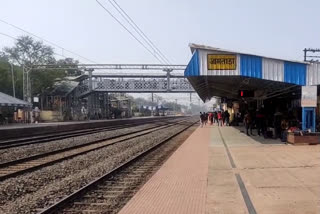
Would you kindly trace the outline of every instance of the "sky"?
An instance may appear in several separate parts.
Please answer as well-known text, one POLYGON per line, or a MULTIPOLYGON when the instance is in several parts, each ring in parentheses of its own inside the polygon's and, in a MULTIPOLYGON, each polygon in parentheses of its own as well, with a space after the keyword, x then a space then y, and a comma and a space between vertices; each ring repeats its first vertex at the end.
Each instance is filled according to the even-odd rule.
MULTIPOLYGON (((320 48, 320 29, 318 25, 320 18, 320 0, 314 0, 226 0, 163 0, 159 1, 151 0, 117 0, 117 2, 173 64, 187 64, 192 56, 188 44, 194 43, 277 58, 296 60, 303 60, 303 48, 320 48)), ((147 51, 127 32, 94 0, 30 0, 26 1, 16 0, 0 0, 0 19, 9 22, 59 45, 66 49, 71 50, 97 63, 160 63, 147 51)), ((0 22, 0 32, 16 37, 25 33, 17 30, 0 22)), ((0 35, 0 48, 13 45, 13 39, 0 35)), ((119 18, 121 18, 111 6, 108 0, 99 0, 102 4, 119 18)), ((60 49, 56 48, 57 53, 70 57, 78 58, 60 49)), ((79 60, 84 63, 90 63, 83 59, 79 60)))

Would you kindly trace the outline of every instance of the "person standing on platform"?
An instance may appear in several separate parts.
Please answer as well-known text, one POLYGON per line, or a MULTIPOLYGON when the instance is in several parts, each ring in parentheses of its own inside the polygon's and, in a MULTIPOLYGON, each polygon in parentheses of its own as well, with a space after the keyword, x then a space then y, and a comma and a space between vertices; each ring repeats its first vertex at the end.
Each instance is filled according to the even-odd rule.
POLYGON ((226 110, 224 113, 224 123, 227 127, 227 124, 229 126, 230 115, 228 111, 226 110))
POLYGON ((200 126, 203 127, 203 115, 201 111, 200 114, 200 126))
POLYGON ((274 124, 275 134, 274 138, 280 138, 281 136, 281 126, 282 114, 279 110, 278 108, 276 112, 274 115, 274 124))
POLYGON ((204 113, 204 125, 207 125, 208 119, 208 113, 204 113))
POLYGON ((216 110, 213 114, 214 123, 218 123, 218 118, 216 110))
POLYGON ((252 132, 252 118, 249 112, 250 111, 247 111, 244 117, 244 125, 245 123, 246 132, 247 136, 250 136, 248 132, 250 128, 250 134, 253 135, 252 132))
POLYGON ((257 130, 259 137, 262 133, 263 136, 265 136, 265 116, 262 110, 260 108, 258 111, 257 109, 256 116, 256 120, 257 130))
POLYGON ((218 126, 222 126, 222 114, 220 110, 217 115, 218 121, 218 126))
POLYGON ((211 125, 213 125, 213 118, 214 116, 212 112, 209 114, 209 116, 211 125))
POLYGON ((225 123, 224 125, 225 120, 225 116, 224 111, 221 112, 222 120, 222 124, 224 127, 225 123))

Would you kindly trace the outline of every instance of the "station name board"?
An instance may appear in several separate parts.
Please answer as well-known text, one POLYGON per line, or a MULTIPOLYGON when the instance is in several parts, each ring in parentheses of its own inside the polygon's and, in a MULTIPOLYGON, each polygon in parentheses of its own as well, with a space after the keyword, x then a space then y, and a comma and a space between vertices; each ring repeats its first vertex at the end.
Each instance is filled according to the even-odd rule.
POLYGON ((236 70, 236 55, 224 55, 208 54, 207 56, 207 60, 208 70, 236 70))

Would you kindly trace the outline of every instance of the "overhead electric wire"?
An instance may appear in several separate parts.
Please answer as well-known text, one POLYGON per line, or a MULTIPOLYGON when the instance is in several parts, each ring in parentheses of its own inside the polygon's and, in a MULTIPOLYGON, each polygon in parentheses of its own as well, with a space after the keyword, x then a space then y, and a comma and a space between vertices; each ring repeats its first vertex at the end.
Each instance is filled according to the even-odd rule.
POLYGON ((127 27, 112 14, 107 8, 102 5, 102 3, 97 0, 96 1, 110 16, 117 21, 117 23, 121 25, 136 41, 140 44, 152 55, 162 64, 167 64, 155 54, 144 44, 130 31, 127 27))
POLYGON ((171 64, 169 60, 167 58, 156 46, 134 21, 122 8, 115 0, 108 0, 110 3, 119 13, 132 27, 140 36, 161 58, 164 61, 168 64, 171 64))
MULTIPOLYGON (((43 38, 34 34, 15 25, 1 19, 0 18, 0 22, 1 22, 10 26, 26 33, 43 41, 59 48, 63 51, 66 51, 76 56, 86 60, 87 61, 94 63, 97 63, 85 57, 81 56, 81 55, 67 49, 57 44, 43 38)), ((66 56, 61 55, 64 57, 66 56)))
POLYGON ((0 32, 0 34, 10 38, 16 40, 16 38, 7 34, 0 32))

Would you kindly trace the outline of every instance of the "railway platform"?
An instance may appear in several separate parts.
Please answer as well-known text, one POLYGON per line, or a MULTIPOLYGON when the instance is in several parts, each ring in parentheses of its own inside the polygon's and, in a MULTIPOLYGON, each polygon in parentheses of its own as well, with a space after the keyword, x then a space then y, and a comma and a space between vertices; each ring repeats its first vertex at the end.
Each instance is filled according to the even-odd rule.
POLYGON ((174 213, 189 214, 214 213, 233 214, 237 213, 264 214, 307 213, 311 214, 320 213, 320 182, 319 178, 320 172, 320 146, 295 146, 283 144, 276 140, 265 139, 258 136, 249 137, 240 132, 239 128, 210 126, 198 128, 176 151, 137 193, 121 210, 119 214, 150 213, 169 214, 174 213))

